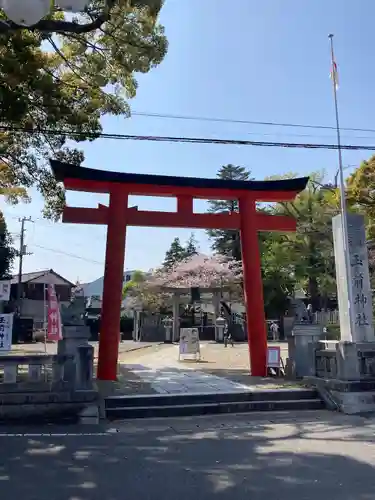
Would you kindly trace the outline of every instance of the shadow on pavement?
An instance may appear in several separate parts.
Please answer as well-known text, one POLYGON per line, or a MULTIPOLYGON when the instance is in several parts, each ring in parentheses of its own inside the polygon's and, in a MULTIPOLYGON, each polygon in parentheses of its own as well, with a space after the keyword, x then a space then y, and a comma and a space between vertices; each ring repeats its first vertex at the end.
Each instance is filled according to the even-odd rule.
POLYGON ((204 500, 213 498, 219 500, 267 499, 312 500, 320 499, 341 500, 375 500, 375 443, 367 438, 374 434, 374 424, 363 419, 341 419, 336 416, 322 421, 307 422, 292 419, 282 422, 259 422, 244 428, 221 427, 219 419, 211 430, 203 427, 184 431, 171 428, 164 431, 144 430, 140 422, 133 431, 99 435, 0 437, 0 462, 1 499, 53 500, 148 500, 204 500))
POLYGON ((212 375, 231 380, 231 381, 250 386, 255 385, 263 385, 265 390, 269 386, 274 386, 297 387, 302 385, 299 382, 291 380, 288 380, 284 378, 272 377, 262 378, 264 377, 254 377, 249 373, 249 369, 237 369, 233 368, 227 369, 222 369, 206 367, 202 367, 201 370, 212 375))

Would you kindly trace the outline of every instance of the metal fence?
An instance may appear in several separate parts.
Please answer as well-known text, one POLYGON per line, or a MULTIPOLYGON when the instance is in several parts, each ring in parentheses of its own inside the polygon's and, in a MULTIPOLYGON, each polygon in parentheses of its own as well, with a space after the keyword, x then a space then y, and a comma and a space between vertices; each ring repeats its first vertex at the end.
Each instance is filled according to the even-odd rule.
POLYGON ((329 311, 325 311, 315 312, 314 315, 314 322, 318 324, 324 325, 335 324, 339 324, 339 311, 337 310, 331 310, 329 311))

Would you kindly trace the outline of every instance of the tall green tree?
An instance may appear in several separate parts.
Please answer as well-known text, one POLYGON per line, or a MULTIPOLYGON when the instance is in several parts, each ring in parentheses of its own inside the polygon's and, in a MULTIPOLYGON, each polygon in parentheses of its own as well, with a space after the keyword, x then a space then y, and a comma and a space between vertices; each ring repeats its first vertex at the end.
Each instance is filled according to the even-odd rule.
MULTIPOLYGON (((142 6, 142 1, 118 0, 111 11, 111 16, 97 29, 88 33, 63 33, 56 35, 27 30, 11 31, 0 34, 0 104, 1 124, 9 129, 0 131, 0 160, 3 173, 10 187, 37 188, 45 200, 45 215, 54 218, 58 217, 64 204, 64 192, 61 185, 56 183, 49 169, 48 161, 51 157, 80 165, 84 159, 83 153, 75 144, 96 139, 102 130, 101 119, 104 115, 128 117, 130 113, 129 100, 135 96, 137 88, 136 73, 146 73, 161 62, 167 50, 167 43, 163 27, 156 22, 156 16, 162 5, 162 0, 150 2, 152 9, 142 6), (25 127, 30 133, 24 132, 25 127)), ((102 6, 102 2, 91 0, 87 12, 77 15, 77 23, 83 18, 89 20, 102 6)), ((54 12, 51 16, 55 18, 64 18, 64 12, 54 12)), ((0 20, 5 17, 0 9, 0 20)))
POLYGON ((195 237, 194 233, 192 233, 188 239, 185 246, 185 258, 188 258, 198 254, 198 243, 195 237))
POLYGON ((350 205, 353 210, 358 211, 366 216, 367 230, 367 235, 369 239, 375 239, 375 155, 365 162, 364 160, 356 170, 351 174, 347 180, 347 198, 350 205))
MULTIPOLYGON (((241 261, 241 252, 239 231, 233 230, 208 230, 207 233, 212 242, 212 249, 219 254, 241 261)), ((243 181, 250 180, 252 174, 245 167, 228 164, 221 167, 217 173, 217 177, 224 180, 241 180, 243 181)), ((239 211, 238 202, 237 200, 214 200, 209 202, 209 213, 226 213, 237 212, 239 211)))
POLYGON ((272 319, 276 319, 283 316, 289 304, 289 297, 293 296, 296 282, 295 273, 295 264, 289 247, 281 234, 273 233, 260 233, 259 239, 261 258, 264 302, 266 317, 272 319))
POLYGON ((198 254, 198 244, 193 232, 188 239, 185 245, 182 245, 180 239, 177 237, 173 240, 169 249, 166 253, 165 258, 163 264, 163 268, 169 269, 177 263, 189 258, 193 256, 198 254))
POLYGON ((12 264, 16 254, 15 250, 12 246, 12 241, 9 233, 7 229, 6 223, 2 213, 0 211, 0 280, 5 279, 10 277, 11 273, 12 264))
POLYGON ((312 173, 307 187, 293 202, 276 204, 273 208, 273 213, 291 216, 297 218, 297 232, 283 235, 284 245, 288 248, 290 257, 294 262, 294 275, 297 285, 306 291, 307 296, 315 310, 325 306, 329 296, 336 290, 332 227, 332 217, 338 213, 338 206, 335 190, 325 187, 323 183, 323 175, 319 173, 312 173))
POLYGON ((186 255, 186 251, 179 238, 177 236, 172 242, 169 250, 167 250, 163 264, 163 266, 166 270, 170 268, 175 264, 185 259, 186 255))

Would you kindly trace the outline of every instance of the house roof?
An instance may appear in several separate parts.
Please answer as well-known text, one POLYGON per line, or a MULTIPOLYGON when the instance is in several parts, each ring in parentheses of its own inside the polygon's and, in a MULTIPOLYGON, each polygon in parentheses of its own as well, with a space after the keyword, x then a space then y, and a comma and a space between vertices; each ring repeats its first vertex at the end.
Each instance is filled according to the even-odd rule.
MULTIPOLYGON (((74 286, 74 284, 51 269, 47 269, 49 270, 44 270, 22 274, 21 282, 24 283, 28 283, 33 281, 45 275, 52 274, 53 274, 60 279, 64 281, 69 285, 74 286)), ((17 284, 18 282, 18 275, 14 275, 11 280, 11 284, 17 284)))

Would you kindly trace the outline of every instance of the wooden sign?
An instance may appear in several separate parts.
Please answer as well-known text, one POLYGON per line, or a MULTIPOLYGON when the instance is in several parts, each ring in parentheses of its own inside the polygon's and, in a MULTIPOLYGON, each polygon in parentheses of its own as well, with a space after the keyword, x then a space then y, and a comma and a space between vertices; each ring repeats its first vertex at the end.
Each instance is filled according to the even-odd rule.
POLYGON ((281 356, 281 350, 280 346, 267 346, 267 371, 269 376, 276 376, 280 377, 285 375, 284 365, 281 356))
POLYGON ((179 354, 179 361, 181 358, 181 356, 192 355, 199 359, 200 357, 200 349, 199 330, 196 328, 181 328, 180 331, 179 354))
POLYGON ((272 368, 280 368, 281 360, 281 353, 280 346, 268 346, 267 351, 267 367, 272 368))

